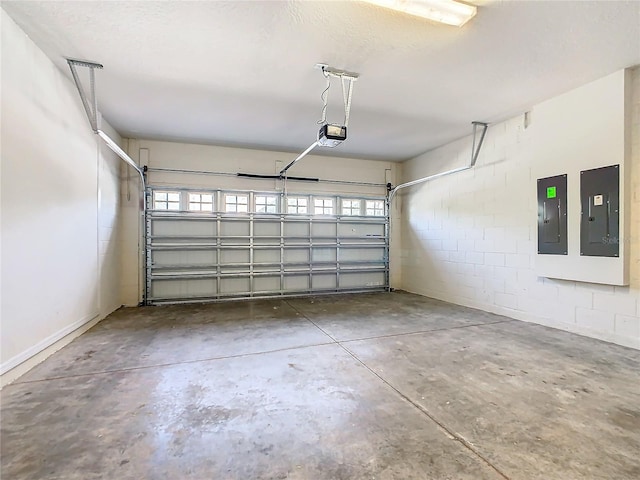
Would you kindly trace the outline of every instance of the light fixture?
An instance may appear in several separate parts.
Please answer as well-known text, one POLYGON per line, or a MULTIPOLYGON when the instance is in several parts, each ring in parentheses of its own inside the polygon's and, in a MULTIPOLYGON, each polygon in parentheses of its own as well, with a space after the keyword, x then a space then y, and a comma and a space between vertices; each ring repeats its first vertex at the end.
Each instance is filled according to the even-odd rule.
POLYGON ((459 27, 463 25, 476 15, 477 11, 476 6, 463 3, 452 0, 361 0, 366 2, 412 15, 425 18, 434 21, 459 27))

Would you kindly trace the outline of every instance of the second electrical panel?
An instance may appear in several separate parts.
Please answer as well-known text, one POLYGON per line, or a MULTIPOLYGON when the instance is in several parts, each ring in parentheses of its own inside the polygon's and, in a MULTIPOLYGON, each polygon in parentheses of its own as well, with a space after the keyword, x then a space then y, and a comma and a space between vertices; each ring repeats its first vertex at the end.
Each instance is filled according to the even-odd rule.
POLYGON ((618 257, 619 251, 619 164, 590 170, 581 171, 581 214, 580 241, 581 247, 580 254, 586 256, 618 257))

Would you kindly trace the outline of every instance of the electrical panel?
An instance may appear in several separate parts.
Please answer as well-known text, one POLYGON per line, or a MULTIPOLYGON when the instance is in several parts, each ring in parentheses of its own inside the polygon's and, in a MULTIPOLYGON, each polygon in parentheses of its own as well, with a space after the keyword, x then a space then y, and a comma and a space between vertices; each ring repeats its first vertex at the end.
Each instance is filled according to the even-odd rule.
POLYGON ((580 185, 581 209, 580 240, 580 254, 586 256, 619 257, 619 191, 620 169, 618 164, 605 167, 589 170, 581 171, 580 185))
POLYGON ((567 255, 567 174, 557 176, 538 179, 537 184, 538 222, 538 254, 567 255))

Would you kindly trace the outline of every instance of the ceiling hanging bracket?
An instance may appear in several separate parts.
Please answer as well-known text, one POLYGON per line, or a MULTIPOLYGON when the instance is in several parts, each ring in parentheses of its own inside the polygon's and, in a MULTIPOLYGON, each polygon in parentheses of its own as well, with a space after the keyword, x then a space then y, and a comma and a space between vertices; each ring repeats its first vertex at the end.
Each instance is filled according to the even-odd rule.
MULTIPOLYGON (((144 172, 124 150, 100 128, 100 115, 98 111, 98 106, 96 90, 95 69, 103 69, 103 65, 92 61, 82 60, 65 57, 71 71, 74 81, 93 132, 99 136, 113 152, 117 154, 120 158, 137 171, 140 176, 142 188, 143 192, 145 188, 145 181, 144 172), (89 68, 90 90, 88 94, 85 90, 78 73, 77 67, 89 68)), ((143 203, 145 199, 143 193, 143 203)))
POLYGON ((351 79, 355 81, 359 78, 359 74, 357 73, 338 69, 331 67, 327 64, 323 63, 318 63, 313 67, 321 70, 325 76, 332 76, 338 78, 344 78, 351 79))
POLYGON ((472 122, 473 128, 472 158, 471 159, 471 167, 475 166, 481 148, 483 144, 488 127, 488 123, 476 121, 472 122), (477 132, 478 127, 482 128, 479 139, 476 148, 477 132))
POLYGON ((65 58, 69 66, 76 86, 80 95, 86 114, 92 129, 97 134, 99 129, 98 120, 99 122, 97 103, 97 99, 95 85, 95 69, 102 69, 104 65, 94 62, 70 58, 65 58), (78 75, 77 66, 89 68, 90 86, 89 97, 86 93, 78 75))
MULTIPOLYGON (((313 68, 320 69, 327 80, 327 86, 322 95, 323 101, 323 105, 322 120, 317 123, 326 124, 326 115, 328 95, 331 84, 331 78, 336 78, 340 80, 342 88, 344 108, 345 115, 343 125, 347 128, 349 121, 351 102, 354 82, 359 78, 359 74, 334 68, 324 63, 319 63, 313 68)), ((321 143, 322 146, 336 146, 332 144, 324 145, 321 143)))

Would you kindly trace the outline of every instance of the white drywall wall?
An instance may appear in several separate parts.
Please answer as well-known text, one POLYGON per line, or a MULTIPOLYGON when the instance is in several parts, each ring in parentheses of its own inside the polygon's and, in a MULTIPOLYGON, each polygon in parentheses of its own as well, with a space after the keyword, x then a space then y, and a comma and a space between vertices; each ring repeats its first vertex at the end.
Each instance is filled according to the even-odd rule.
MULTIPOLYGON (((629 250, 630 286, 615 286, 545 278, 537 275, 534 267, 537 250, 536 209, 536 181, 540 159, 536 157, 534 144, 536 108, 531 112, 532 127, 525 129, 523 115, 491 126, 475 168, 408 189, 403 193, 402 230, 402 288, 412 292, 513 317, 575 332, 640 349, 640 69, 631 70, 631 144, 629 194, 629 250)), ((470 156, 471 138, 465 138, 432 151, 404 164, 404 181, 464 165, 470 156)), ((609 118, 604 116, 573 117, 574 126, 609 118)), ((595 134, 607 130, 608 125, 596 126, 595 134)), ((615 142, 611 149, 619 149, 619 142, 615 142)), ((581 88, 594 89, 593 84, 581 88)), ((606 88, 607 78, 600 85, 606 88)), ((609 164, 605 157, 602 165, 609 164)))
MULTIPOLYGON (((120 237, 119 228, 120 206, 120 167, 123 163, 117 155, 110 150, 103 141, 98 142, 100 151, 99 158, 98 185, 98 219, 99 229, 98 233, 99 241, 100 294, 99 301, 101 317, 104 317, 122 305, 119 286, 120 278, 120 237)), ((108 123, 103 120, 101 127, 116 143, 122 144, 120 136, 108 123)), ((89 128, 87 124, 85 130, 89 128)))
MULTIPOLYGON (((271 175, 278 172, 291 161, 296 158, 297 154, 257 150, 134 139, 128 139, 128 153, 133 159, 152 168, 174 168, 212 172, 266 174, 271 175), (141 155, 149 160, 140 162, 141 155)), ((141 238, 139 210, 139 183, 133 171, 128 187, 125 170, 122 188, 122 271, 121 290, 123 302, 128 305, 136 305, 142 298, 143 279, 139 243, 141 238)), ((382 184, 389 182, 395 184, 399 178, 399 164, 391 162, 339 158, 308 155, 289 170, 289 175, 334 180, 377 183, 382 184)), ((149 172, 148 183, 158 185, 164 185, 273 191, 281 183, 274 180, 258 180, 236 177, 149 172)), ((288 192, 335 193, 385 196, 386 188, 378 187, 288 181, 288 192)), ((392 255, 399 250, 400 229, 396 229, 392 234, 391 248, 392 255)), ((393 262, 394 267, 390 273, 391 284, 397 286, 399 279, 399 262, 393 262)), ((394 209, 392 216, 400 210, 394 209)))
MULTIPOLYGON (((1 175, 1 230, 2 234, 1 271, 1 370, 3 383, 10 381, 54 349, 59 348, 92 323, 105 316, 120 305, 117 285, 119 274, 117 243, 118 190, 119 186, 117 159, 91 131, 75 87, 2 10, 1 175)), ((103 128, 115 134, 106 123, 103 128)))

